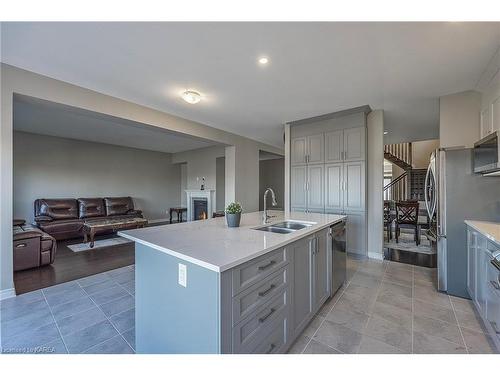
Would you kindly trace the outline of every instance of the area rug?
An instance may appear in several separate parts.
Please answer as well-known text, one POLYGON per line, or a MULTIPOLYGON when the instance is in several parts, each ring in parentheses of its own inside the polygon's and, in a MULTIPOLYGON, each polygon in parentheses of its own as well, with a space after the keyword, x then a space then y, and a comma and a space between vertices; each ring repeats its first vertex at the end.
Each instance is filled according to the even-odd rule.
POLYGON ((95 241, 93 249, 90 247, 90 243, 82 243, 78 244, 68 245, 67 246, 70 250, 74 252, 78 252, 92 250, 105 248, 107 247, 119 245, 134 242, 127 239, 119 237, 120 238, 115 238, 99 240, 95 241))
POLYGON ((399 238, 399 243, 396 243, 393 231, 393 239, 387 243, 387 234, 388 233, 384 232, 384 247, 387 248, 399 250, 429 254, 435 253, 431 246, 430 242, 426 236, 423 229, 420 237, 421 241, 419 246, 417 246, 414 240, 414 236, 413 232, 409 233, 404 233, 403 228, 401 231, 401 235, 399 238))

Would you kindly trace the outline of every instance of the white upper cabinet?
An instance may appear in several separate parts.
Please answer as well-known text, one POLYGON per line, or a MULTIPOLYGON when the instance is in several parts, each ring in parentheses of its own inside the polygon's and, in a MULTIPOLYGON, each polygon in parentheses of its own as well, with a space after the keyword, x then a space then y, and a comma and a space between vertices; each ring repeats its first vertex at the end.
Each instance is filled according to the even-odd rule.
POLYGON ((290 183, 291 201, 291 207, 295 209, 305 209, 307 206, 307 166, 296 166, 291 168, 291 174, 290 178, 291 184, 290 183))
POLYGON ((324 209, 324 165, 311 165, 307 167, 308 174, 307 185, 307 206, 308 210, 313 210, 317 212, 322 212, 324 209))
POLYGON ((344 149, 343 144, 343 130, 336 130, 338 131, 329 132, 325 134, 325 163, 335 163, 343 161, 343 153, 344 149))
POLYGON ((344 196, 344 211, 364 211, 365 207, 365 162, 349 162, 344 164, 344 182, 343 186, 344 196))
POLYGON ((307 163, 324 163, 324 134, 316 134, 318 135, 307 136, 307 163))
POLYGON ((325 164, 325 210, 343 210, 343 163, 337 163, 333 164, 325 164))
POLYGON ((355 128, 351 128, 343 130, 344 146, 344 154, 343 161, 359 161, 365 159, 365 134, 366 130, 365 127, 359 127, 355 128))
POLYGON ((491 115, 491 121, 492 123, 490 127, 492 132, 498 130, 500 130, 500 96, 499 96, 492 102, 491 107, 492 114, 491 115))
POLYGON ((492 132, 492 123, 490 114, 489 109, 484 109, 486 110, 481 111, 480 120, 480 126, 481 132, 480 137, 482 138, 486 136, 492 132))
POLYGON ((306 164, 307 160, 307 140, 306 136, 301 138, 295 138, 291 140, 291 165, 301 165, 306 164))

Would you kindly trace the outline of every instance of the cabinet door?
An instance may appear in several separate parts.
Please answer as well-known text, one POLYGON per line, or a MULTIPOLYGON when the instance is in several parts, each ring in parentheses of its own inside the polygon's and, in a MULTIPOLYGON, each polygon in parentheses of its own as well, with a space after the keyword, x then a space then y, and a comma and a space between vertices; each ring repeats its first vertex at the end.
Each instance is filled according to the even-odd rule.
POLYGON ((342 211, 343 207, 343 163, 337 163, 333 164, 325 164, 325 210, 337 210, 342 211))
POLYGON ((343 175, 344 181, 344 210, 359 211, 365 211, 365 166, 364 162, 349 162, 344 164, 344 171, 343 175))
POLYGON ((490 127, 492 131, 499 130, 500 130, 500 97, 497 97, 491 104, 491 112, 492 110, 491 117, 491 123, 490 127))
POLYGON ((360 255, 367 255, 366 246, 366 215, 363 211, 362 213, 346 213, 347 218, 346 229, 346 242, 347 252, 360 255))
POLYGON ((476 281, 476 300, 479 307, 481 313, 484 314, 486 313, 487 273, 488 266, 489 260, 489 254, 487 254, 487 242, 486 238, 479 234, 478 234, 476 238, 476 281))
POLYGON ((307 203, 306 199, 307 195, 306 187, 307 179, 307 166, 296 166, 291 168, 290 184, 291 200, 291 207, 298 209, 304 209, 307 207, 307 203))
POLYGON ((316 134, 318 135, 307 136, 307 153, 308 157, 307 162, 310 163, 324 163, 324 134, 316 134))
POLYGON ((289 250, 293 255, 293 287, 291 308, 292 312, 292 337, 296 337, 305 327, 313 316, 312 295, 312 243, 315 238, 308 238, 291 243, 289 250))
POLYGON ((327 231, 324 230, 319 232, 315 239, 314 258, 314 313, 322 306, 329 296, 329 283, 328 260, 330 259, 327 255, 327 231))
POLYGON ((356 128, 344 129, 343 133, 344 135, 344 161, 356 161, 365 159, 365 127, 360 127, 356 128))
POLYGON ((476 296, 475 277, 476 279, 475 270, 476 265, 475 262, 476 253, 475 255, 475 236, 476 236, 474 232, 468 229, 467 234, 467 288, 470 296, 473 301, 476 296))
POLYGON ((309 211, 320 212, 324 212, 324 165, 309 165, 307 168, 307 172, 308 176, 307 181, 307 208, 309 211))
POLYGON ((307 146, 307 140, 306 136, 301 138, 296 138, 291 140, 291 164, 294 165, 302 165, 306 164, 307 146))
POLYGON ((343 143, 343 130, 340 130, 331 132, 325 134, 325 163, 332 163, 341 162, 343 159, 343 150, 344 152, 343 143))
POLYGON ((487 107, 485 110, 481 111, 480 118, 481 138, 486 136, 492 132, 492 123, 489 109, 487 107))

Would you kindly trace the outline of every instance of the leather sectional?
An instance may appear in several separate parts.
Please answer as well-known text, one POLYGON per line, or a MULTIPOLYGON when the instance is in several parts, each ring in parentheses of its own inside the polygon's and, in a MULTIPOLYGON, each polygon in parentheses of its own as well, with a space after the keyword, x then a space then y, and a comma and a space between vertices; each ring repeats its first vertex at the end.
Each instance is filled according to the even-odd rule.
POLYGON ((142 217, 142 211, 134 209, 134 204, 131 197, 107 197, 105 198, 89 198, 67 199, 37 199, 34 203, 34 218, 36 226, 53 237, 57 240, 62 240, 83 237, 82 229, 85 222, 94 220, 132 218, 142 217))
POLYGON ((19 225, 13 227, 14 265, 14 271, 18 271, 41 266, 53 263, 55 258, 57 247, 56 241, 52 236, 33 226, 29 225, 19 225))

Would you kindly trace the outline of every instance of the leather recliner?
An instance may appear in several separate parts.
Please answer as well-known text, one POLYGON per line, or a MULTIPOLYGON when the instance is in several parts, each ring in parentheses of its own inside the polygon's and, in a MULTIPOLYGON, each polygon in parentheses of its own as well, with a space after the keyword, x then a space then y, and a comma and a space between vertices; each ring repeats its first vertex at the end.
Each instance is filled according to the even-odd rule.
POLYGON ((18 271, 41 266, 53 263, 56 255, 57 246, 56 241, 52 236, 33 226, 29 225, 22 225, 13 227, 14 264, 14 271, 18 271))
POLYGON ((134 209, 133 201, 131 197, 107 197, 105 198, 89 198, 67 199, 46 199, 44 198, 35 200, 34 207, 35 225, 43 231, 49 234, 58 240, 77 238, 84 236, 82 230, 85 222, 95 220, 118 218, 127 218, 142 217, 142 211, 134 209))

